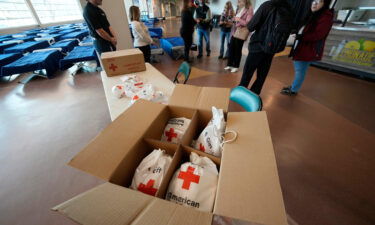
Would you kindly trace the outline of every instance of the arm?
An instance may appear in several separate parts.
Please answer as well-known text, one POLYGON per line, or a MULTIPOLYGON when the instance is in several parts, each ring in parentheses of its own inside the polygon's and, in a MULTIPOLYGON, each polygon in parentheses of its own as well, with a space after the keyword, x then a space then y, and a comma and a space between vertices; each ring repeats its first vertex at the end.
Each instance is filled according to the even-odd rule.
POLYGON ((112 37, 111 36, 111 35, 106 32, 103 28, 98 28, 100 29, 96 29, 97 34, 104 39, 110 42, 112 42, 114 38, 112 37))
POLYGON ((312 42, 324 39, 328 34, 331 29, 333 23, 331 17, 324 17, 319 20, 315 28, 315 29, 310 32, 302 34, 302 41, 311 42, 312 42))
POLYGON ((144 29, 148 29, 143 27, 141 23, 135 23, 133 28, 134 32, 136 32, 138 35, 140 39, 141 40, 147 43, 151 44, 153 41, 149 34, 147 30, 144 29))
POLYGON ((110 33, 113 35, 111 36, 117 39, 117 34, 111 26, 109 27, 110 33))
POLYGON ((211 10, 209 9, 208 8, 206 19, 203 21, 208 22, 212 19, 212 17, 211 10))
POLYGON ((255 30, 259 29, 259 26, 262 25, 267 15, 266 13, 270 10, 267 3, 269 2, 266 2, 261 5, 253 16, 250 21, 247 25, 248 30, 251 32, 255 31, 255 30))
POLYGON ((236 25, 237 27, 240 26, 245 27, 250 21, 253 16, 253 12, 252 8, 249 8, 246 13, 246 16, 244 20, 242 17, 241 17, 239 21, 238 21, 236 25))

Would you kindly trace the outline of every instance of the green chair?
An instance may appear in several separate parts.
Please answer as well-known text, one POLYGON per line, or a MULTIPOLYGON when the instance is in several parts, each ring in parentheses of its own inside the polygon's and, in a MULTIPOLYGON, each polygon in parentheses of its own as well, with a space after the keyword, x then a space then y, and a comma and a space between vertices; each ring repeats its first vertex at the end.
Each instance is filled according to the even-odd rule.
POLYGON ((188 81, 190 74, 191 70, 190 66, 187 62, 183 62, 180 66, 177 72, 173 82, 175 83, 179 83, 178 77, 181 73, 183 75, 185 79, 183 83, 186 84, 187 80, 188 81))
POLYGON ((230 100, 231 100, 237 103, 243 107, 246 111, 251 112, 261 111, 262 107, 262 101, 260 97, 256 94, 246 88, 242 86, 237 86, 231 90, 230 96, 230 100))

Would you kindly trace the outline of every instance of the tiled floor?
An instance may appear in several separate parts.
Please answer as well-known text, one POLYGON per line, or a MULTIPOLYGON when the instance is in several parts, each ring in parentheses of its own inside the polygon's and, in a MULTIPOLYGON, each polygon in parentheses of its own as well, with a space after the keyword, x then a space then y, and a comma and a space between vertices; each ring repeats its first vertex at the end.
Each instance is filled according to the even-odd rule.
MULTIPOLYGON (((297 223, 303 225, 366 225, 375 224, 375 86, 373 82, 365 81, 310 67, 307 78, 299 95, 295 97, 279 95, 279 90, 291 82, 293 74, 292 62, 286 57, 277 57, 274 61, 268 78, 261 95, 268 115, 286 209, 290 217, 297 223)), ((96 178, 69 167, 65 164, 104 128, 111 122, 100 77, 97 73, 82 73, 73 77, 63 72, 51 80, 37 79, 25 85, 19 85, 15 81, 0 80, 0 224, 9 225, 74 224, 73 222, 54 212, 50 211, 51 207, 68 199, 102 182, 96 178)), ((193 66, 199 69, 215 73, 189 80, 189 84, 208 86, 235 87, 238 83, 242 73, 229 74, 224 71, 225 61, 218 60, 218 30, 212 33, 212 56, 193 61, 193 66)), ((181 61, 174 61, 164 54, 162 62, 154 65, 170 79, 174 76, 181 61)), ((176 21, 167 21, 165 26, 168 36, 176 35, 178 31, 176 21)), ((231 104, 231 111, 239 110, 238 106, 231 104)))

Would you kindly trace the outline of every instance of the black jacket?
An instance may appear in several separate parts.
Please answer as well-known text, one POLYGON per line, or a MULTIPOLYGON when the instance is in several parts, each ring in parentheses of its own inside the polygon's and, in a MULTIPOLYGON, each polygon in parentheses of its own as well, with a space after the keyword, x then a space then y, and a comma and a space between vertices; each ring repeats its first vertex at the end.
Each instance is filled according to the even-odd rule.
POLYGON ((190 8, 182 11, 181 16, 181 21, 182 25, 180 29, 180 33, 183 34, 189 34, 193 35, 194 31, 194 27, 196 24, 196 22, 193 17, 194 11, 193 13, 194 8, 190 8))
POLYGON ((250 32, 254 32, 251 37, 249 44, 249 51, 254 52, 258 52, 262 51, 262 42, 265 38, 267 33, 267 27, 265 24, 267 17, 274 7, 278 7, 278 12, 292 19, 292 12, 289 5, 286 0, 272 0, 263 3, 258 9, 250 21, 247 26, 250 32))

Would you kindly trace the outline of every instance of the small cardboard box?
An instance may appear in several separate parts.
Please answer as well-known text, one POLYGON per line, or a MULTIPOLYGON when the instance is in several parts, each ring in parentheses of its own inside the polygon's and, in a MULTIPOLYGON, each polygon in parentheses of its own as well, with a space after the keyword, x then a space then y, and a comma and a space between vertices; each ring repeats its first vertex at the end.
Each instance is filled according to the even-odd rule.
POLYGON ((84 225, 100 224, 107 225, 137 225, 141 224, 160 225, 166 224, 171 225, 189 224, 194 225, 231 225, 235 224, 248 225, 287 225, 287 221, 272 143, 266 113, 262 112, 249 113, 245 112, 226 113, 229 102, 230 89, 224 88, 198 87, 187 85, 176 85, 168 106, 140 100, 122 114, 70 161, 69 165, 109 181, 53 208, 55 210, 84 225), (186 162, 191 152, 211 158, 218 167, 219 171, 219 177, 213 212, 203 212, 164 200, 170 180, 182 163, 186 162), (171 164, 155 197, 133 190, 129 188, 135 171, 140 162, 155 148, 160 148, 173 157, 171 164), (224 109, 227 122, 226 130, 234 130, 239 134, 235 142, 225 144, 221 159, 189 147, 192 140, 196 139, 211 118, 211 106, 224 109), (180 144, 174 144, 160 141, 163 132, 168 120, 177 117, 185 117, 192 120, 180 144))
POLYGON ((138 49, 125 49, 127 50, 122 50, 111 52, 106 52, 102 53, 101 58, 102 63, 105 71, 108 77, 125 74, 137 72, 144 71, 146 70, 144 58, 143 53, 138 49))

